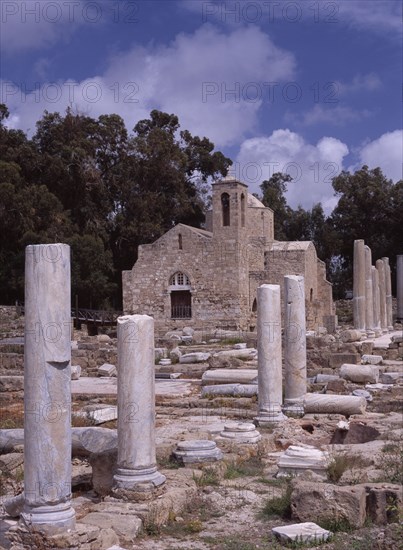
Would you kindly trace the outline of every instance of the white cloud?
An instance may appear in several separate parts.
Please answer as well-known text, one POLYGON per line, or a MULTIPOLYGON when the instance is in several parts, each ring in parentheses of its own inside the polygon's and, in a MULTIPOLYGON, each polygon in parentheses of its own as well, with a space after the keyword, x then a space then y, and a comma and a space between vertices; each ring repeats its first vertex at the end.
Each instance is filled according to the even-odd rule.
POLYGON ((356 29, 378 33, 382 33, 384 37, 391 38, 401 34, 401 0, 341 0, 337 2, 317 2, 313 3, 306 0, 298 0, 294 2, 287 0, 276 0, 276 2, 268 2, 264 0, 254 0, 249 2, 213 0, 178 0, 178 6, 189 11, 202 18, 203 22, 218 22, 232 27, 236 25, 255 24, 264 25, 278 22, 293 25, 297 23, 320 23, 326 25, 338 25, 349 26, 356 29))
POLYGON ((329 214, 337 203, 331 183, 333 178, 344 169, 354 172, 365 164, 372 168, 380 166, 384 174, 395 182, 402 178, 402 155, 403 131, 399 130, 383 134, 378 138, 362 146, 355 152, 360 161, 349 167, 344 166, 345 158, 349 153, 347 145, 338 139, 331 137, 323 137, 315 144, 307 143, 301 135, 288 129, 277 129, 271 135, 247 139, 242 143, 231 173, 249 185, 251 192, 260 192, 259 186, 262 181, 269 178, 276 172, 288 173, 294 180, 288 184, 287 199, 289 205, 294 208, 300 204, 305 208, 311 208, 316 202, 321 202, 325 211, 329 214))
POLYGON ((334 84, 337 86, 337 94, 343 94, 354 93, 363 91, 365 92, 379 90, 382 86, 381 80, 377 74, 372 72, 364 75, 359 74, 355 75, 351 82, 344 82, 338 81, 334 84))
POLYGON ((326 106, 317 104, 311 109, 300 114, 287 111, 284 116, 285 122, 290 123, 292 122, 302 126, 310 126, 323 123, 332 124, 336 126, 342 126, 350 122, 361 120, 370 116, 371 112, 367 110, 355 110, 347 106, 343 106, 339 105, 335 106, 330 104, 326 106))
POLYGON ((84 0, 65 0, 39 1, 3 1, 0 5, 0 45, 4 56, 35 49, 49 48, 58 42, 66 42, 80 25, 101 24, 111 18, 111 10, 106 9, 107 4, 100 2, 88 2, 84 0))
POLYGON ((358 169, 365 165, 372 169, 379 166, 386 177, 396 182, 402 178, 402 160, 403 130, 396 130, 394 131, 385 133, 378 138, 362 146, 359 152, 359 162, 349 168, 350 172, 358 169))
POLYGON ((288 183, 287 202, 294 208, 300 203, 304 208, 311 208, 314 203, 321 202, 328 211, 333 207, 331 179, 343 170, 343 160, 349 151, 347 145, 337 139, 330 137, 323 137, 315 144, 310 144, 305 141, 302 136, 287 129, 277 129, 268 137, 257 137, 244 141, 241 146, 234 169, 235 175, 250 185, 251 191, 259 193, 259 185, 264 179, 268 179, 276 172, 285 172, 291 175, 295 181, 288 183))
POLYGON ((198 135, 207 136, 219 147, 235 143, 257 127, 259 109, 263 101, 264 82, 286 81, 294 77, 295 60, 293 54, 276 47, 267 35, 256 27, 234 29, 231 33, 221 32, 211 25, 205 25, 192 34, 179 34, 171 44, 145 47, 136 46, 129 51, 110 58, 105 74, 77 83, 69 82, 48 83, 26 97, 19 92, 13 94, 9 84, 3 82, 3 97, 22 129, 34 128, 35 121, 41 117, 44 109, 63 112, 69 104, 95 117, 105 113, 119 113, 131 129, 139 119, 148 117, 150 110, 157 109, 177 114, 183 127, 198 135))
POLYGON ((379 1, 367 0, 345 0, 337 3, 340 19, 355 28, 370 30, 379 33, 383 33, 383 36, 392 37, 402 33, 401 24, 402 13, 401 2, 398 0, 383 0, 379 1))

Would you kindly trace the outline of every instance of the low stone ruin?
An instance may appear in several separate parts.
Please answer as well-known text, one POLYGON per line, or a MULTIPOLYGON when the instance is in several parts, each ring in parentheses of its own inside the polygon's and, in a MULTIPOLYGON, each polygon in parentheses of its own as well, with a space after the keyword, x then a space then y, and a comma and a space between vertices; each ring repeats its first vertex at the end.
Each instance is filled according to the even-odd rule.
POLYGON ((311 545, 340 541, 348 548, 355 531, 337 532, 340 527, 365 531, 393 546, 402 498, 399 462, 403 435, 401 421, 403 373, 403 339, 400 325, 375 337, 357 327, 341 326, 331 335, 324 329, 312 334, 304 330, 305 306, 303 278, 292 275, 285 277, 286 309, 282 322, 279 285, 262 285, 258 290, 257 333, 243 333, 231 339, 224 333, 205 340, 186 332, 186 341, 168 336, 156 341, 152 317, 141 315, 119 317, 116 334, 88 337, 77 331, 70 335, 69 252, 67 245, 39 245, 27 248, 25 343, 0 343, 2 354, 0 389, 2 415, 9 409, 18 419, 24 399, 24 426, 13 427, 10 415, 0 428, 0 468, 5 474, 0 546, 14 550, 39 546, 38 540, 53 547, 85 550, 167 547, 174 545, 170 533, 177 529, 180 547, 191 548, 197 537, 219 541, 224 531, 241 543, 254 539, 263 545, 262 532, 272 545, 295 541, 311 545), (286 503, 288 512, 262 520, 262 510, 278 509, 286 503))

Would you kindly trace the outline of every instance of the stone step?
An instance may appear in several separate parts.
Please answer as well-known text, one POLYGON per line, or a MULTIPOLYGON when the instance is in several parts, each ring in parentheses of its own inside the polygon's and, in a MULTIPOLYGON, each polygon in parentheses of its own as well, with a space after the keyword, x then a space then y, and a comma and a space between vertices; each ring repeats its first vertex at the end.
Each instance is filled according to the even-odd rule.
POLYGON ((202 377, 202 385, 212 384, 239 383, 244 384, 257 383, 257 378, 258 374, 257 370, 253 369, 213 369, 205 372, 202 377))

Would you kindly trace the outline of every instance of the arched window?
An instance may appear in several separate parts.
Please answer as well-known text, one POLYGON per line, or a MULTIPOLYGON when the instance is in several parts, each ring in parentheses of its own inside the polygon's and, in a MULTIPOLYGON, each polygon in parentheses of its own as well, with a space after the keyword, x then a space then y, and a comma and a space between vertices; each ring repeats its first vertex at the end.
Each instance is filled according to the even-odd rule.
POLYGON ((257 312, 257 299, 255 298, 253 302, 252 308, 252 312, 257 312))
POLYGON ((178 242, 179 250, 182 250, 183 248, 182 236, 180 233, 178 236, 178 242))
POLYGON ((241 226, 244 227, 245 225, 245 196, 242 192, 241 197, 241 226))
POLYGON ((310 302, 312 302, 313 298, 313 290, 311 287, 310 292, 310 302))
POLYGON ((185 274, 181 272, 177 272, 171 277, 170 281, 170 285, 175 286, 190 286, 190 282, 189 277, 185 274))
POLYGON ((221 195, 222 213, 223 226, 230 226, 230 198, 228 193, 224 193, 221 195))

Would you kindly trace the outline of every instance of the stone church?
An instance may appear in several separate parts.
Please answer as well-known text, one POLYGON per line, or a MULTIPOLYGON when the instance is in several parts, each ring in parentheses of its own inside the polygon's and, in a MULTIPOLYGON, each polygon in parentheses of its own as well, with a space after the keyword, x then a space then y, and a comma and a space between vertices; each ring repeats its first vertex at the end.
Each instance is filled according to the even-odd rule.
POLYGON ((248 192, 248 186, 232 177, 213 183, 212 208, 206 215, 206 229, 200 229, 179 223, 153 243, 139 246, 137 261, 131 271, 123 271, 123 307, 126 314, 147 314, 153 316, 157 330, 170 330, 187 326, 202 330, 217 328, 232 330, 253 331, 256 325, 256 296, 258 286, 265 283, 283 285, 283 275, 303 275, 305 279, 305 292, 308 329, 315 329, 321 326, 332 326, 335 321, 331 282, 326 281, 325 263, 318 259, 313 243, 308 241, 282 242, 274 240, 274 224, 273 211, 248 192))

